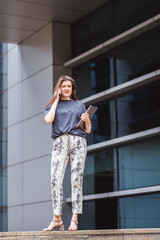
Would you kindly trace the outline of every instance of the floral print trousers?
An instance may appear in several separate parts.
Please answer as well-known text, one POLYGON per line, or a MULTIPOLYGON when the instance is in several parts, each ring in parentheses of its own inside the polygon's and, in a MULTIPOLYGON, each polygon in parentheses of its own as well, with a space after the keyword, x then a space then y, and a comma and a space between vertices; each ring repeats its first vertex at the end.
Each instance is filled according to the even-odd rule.
POLYGON ((52 156, 51 163, 51 189, 52 199, 53 211, 54 215, 62 215, 63 188, 63 180, 68 161, 70 159, 71 169, 71 176, 72 198, 72 213, 78 213, 78 214, 82 213, 82 194, 83 176, 85 161, 87 152, 86 139, 77 135, 73 135, 66 133, 54 139, 53 140, 52 156))

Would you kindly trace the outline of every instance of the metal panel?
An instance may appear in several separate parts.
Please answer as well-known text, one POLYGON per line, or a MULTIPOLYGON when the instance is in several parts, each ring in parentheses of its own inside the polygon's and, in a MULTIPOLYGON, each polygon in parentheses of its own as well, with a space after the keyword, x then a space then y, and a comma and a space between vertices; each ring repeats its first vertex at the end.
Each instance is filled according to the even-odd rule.
POLYGON ((88 105, 92 104, 97 103, 104 100, 112 99, 115 97, 120 96, 128 92, 137 88, 145 85, 152 82, 160 79, 160 70, 158 70, 142 76, 138 78, 132 80, 128 82, 121 84, 117 86, 101 92, 89 97, 82 99, 82 102, 88 105))
POLYGON ((69 1, 63 0, 62 1, 56 0, 12 0, 12 1, 8 0, 0 0, 0 28, 5 28, 0 31, 0 41, 3 42, 19 43, 23 41, 28 37, 32 35, 32 33, 37 31, 47 24, 52 21, 70 24, 74 22, 83 17, 92 11, 109 1, 110 0, 97 0, 91 1, 80 0, 82 1, 76 0, 71 0, 69 1), (27 32, 27 30, 33 30, 33 32, 27 32))
POLYGON ((88 152, 89 153, 113 147, 117 147, 133 142, 147 138, 149 138, 155 136, 160 135, 160 127, 155 127, 157 128, 154 128, 147 130, 132 134, 121 137, 106 141, 99 143, 93 144, 88 146, 87 150, 88 152))
MULTIPOLYGON (((152 194, 160 192, 160 185, 156 185, 158 186, 148 187, 133 189, 125 190, 112 192, 96 194, 94 194, 83 196, 83 201, 89 201, 98 199, 119 198, 131 196, 141 195, 148 194, 152 194)), ((70 203, 71 202, 71 198, 66 198, 65 201, 66 203, 70 203)))
POLYGON ((34 31, 41 28, 41 27, 45 26, 48 22, 49 21, 45 21, 37 19, 30 18, 26 17, 18 16, 3 14, 0 13, 0 27, 2 27, 6 28, 6 31, 9 28, 17 29, 21 30, 25 30, 34 31))

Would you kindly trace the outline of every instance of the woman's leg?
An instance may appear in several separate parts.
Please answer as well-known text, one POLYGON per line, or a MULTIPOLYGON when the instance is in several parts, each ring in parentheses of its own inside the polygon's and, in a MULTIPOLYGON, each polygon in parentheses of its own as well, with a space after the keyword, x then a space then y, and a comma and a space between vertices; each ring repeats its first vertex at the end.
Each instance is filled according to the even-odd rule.
POLYGON ((64 226, 63 222, 61 218, 61 215, 57 216, 59 215, 54 215, 54 217, 50 224, 49 224, 48 228, 43 229, 43 231, 52 231, 57 228, 60 227, 60 230, 64 230, 64 226))
POLYGON ((57 216, 61 216, 62 215, 62 211, 63 191, 63 180, 67 164, 68 160, 68 135, 63 135, 53 140, 52 158, 51 161, 51 190, 52 198, 53 214, 57 216))
POLYGON ((44 229, 44 231, 51 231, 57 227, 61 227, 61 230, 64 230, 64 227, 63 222, 61 218, 62 212, 63 189, 63 180, 68 160, 68 139, 67 141, 68 136, 67 135, 63 135, 53 140, 52 156, 51 163, 51 193, 52 197, 53 215, 53 219, 48 227, 49 228, 44 229))
POLYGON ((73 214, 72 219, 74 221, 71 221, 70 230, 78 230, 76 229, 78 222, 78 214, 81 214, 82 212, 82 201, 83 196, 82 192, 83 182, 83 175, 85 163, 86 155, 87 152, 86 139, 83 138, 78 136, 72 136, 71 134, 69 143, 71 168, 71 176, 72 196, 72 210, 73 214))
POLYGON ((73 231, 74 231, 78 229, 78 214, 77 213, 73 213, 71 221, 70 226, 68 230, 73 231))

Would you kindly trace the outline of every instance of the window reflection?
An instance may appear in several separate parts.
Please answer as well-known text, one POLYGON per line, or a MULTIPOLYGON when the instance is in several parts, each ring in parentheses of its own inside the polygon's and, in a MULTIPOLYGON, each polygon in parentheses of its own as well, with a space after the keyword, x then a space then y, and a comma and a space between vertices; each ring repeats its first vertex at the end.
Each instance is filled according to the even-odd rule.
POLYGON ((160 39, 160 27, 157 27, 153 29, 123 44, 122 44, 116 48, 115 49, 114 53, 116 64, 116 73, 117 85, 122 84, 120 83, 126 82, 151 72, 160 68, 160 58, 159 54, 160 50, 160 43, 159 45, 160 39), (152 47, 151 45, 152 42, 152 47))
POLYGON ((107 52, 79 66, 73 69, 73 75, 76 80, 77 87, 77 92, 80 99, 81 99, 105 90, 117 85, 119 85, 156 70, 160 68, 160 54, 159 56, 160 48, 160 33, 160 27, 157 27, 125 43, 120 45, 112 50, 112 52, 107 52))
POLYGON ((148 195, 133 197, 121 198, 119 199, 120 219, 120 228, 124 229, 129 228, 159 228, 160 226, 160 203, 159 205, 160 199, 160 194, 154 194, 152 195, 148 195))
POLYGON ((134 188, 145 187, 157 185, 159 185, 160 181, 160 163, 159 159, 160 153, 160 139, 158 136, 158 138, 146 140, 136 143, 132 144, 128 146, 122 147, 118 149, 119 153, 119 189, 122 190, 134 188))
MULTIPOLYGON (((77 84, 77 93, 80 100, 103 91, 127 82, 151 72, 160 69, 160 33, 160 28, 157 24, 158 27, 153 28, 114 48, 88 61, 73 69, 73 75, 77 84)), ((88 154, 85 171, 84 182, 84 195, 108 192, 159 185, 160 181, 159 173, 160 169, 159 159, 160 153, 160 138, 156 138, 141 141, 112 149, 92 153, 88 154)), ((97 143, 160 126, 160 80, 155 81, 133 91, 127 92, 122 96, 113 98, 94 105, 99 107, 92 120, 92 130, 91 134, 87 136, 88 145, 97 143)), ((126 1, 122 0, 111 0, 95 11, 72 25, 72 35, 73 51, 72 56, 74 57, 121 33, 158 14, 160 10, 159 0, 149 0, 145 1, 133 0, 126 1)), ((160 227, 160 221, 159 194, 151 195, 131 197, 127 197, 116 199, 107 199, 84 202, 84 214, 79 216, 80 222, 80 229, 89 229, 128 228, 151 227, 160 227), (90 221, 87 220, 89 215, 90 221), (149 208, 149 215, 147 212, 149 208)))
POLYGON ((99 193, 108 192, 116 190, 116 176, 115 167, 114 154, 113 150, 107 150, 105 151, 98 152, 91 154, 90 153, 87 157, 85 168, 84 181, 84 195, 99 193))
POLYGON ((118 137, 122 136, 145 130, 152 128, 157 127, 160 125, 160 103, 159 99, 160 93, 160 81, 156 82, 140 88, 125 96, 117 99, 117 107, 118 137))
POLYGON ((160 194, 149 194, 149 195, 129 197, 126 197, 114 199, 102 199, 84 202, 83 207, 83 214, 79 216, 79 229, 87 230, 90 229, 114 229, 121 228, 119 229, 140 228, 160 228, 160 194))
POLYGON ((0 207, 4 207, 6 206, 7 198, 7 169, 5 168, 1 169, 0 170, 0 193, 1 191, 0 198, 0 207))
POLYGON ((113 0, 108 2, 95 11, 94 11, 78 21, 72 24, 72 42, 73 46, 72 51, 72 58, 82 53, 119 34, 157 15, 160 11, 160 7, 159 0, 146 0, 148 1, 130 0, 125 1, 123 0, 113 0))
POLYGON ((73 69, 73 75, 76 81, 77 89, 77 94, 80 99, 90 96, 110 88, 113 87, 113 63, 111 55, 111 52, 110 52, 106 54, 105 53, 105 57, 99 59, 99 58, 94 59, 79 66, 73 69))
POLYGON ((84 202, 83 207, 83 214, 81 215, 79 215, 79 229, 87 230, 88 229, 90 230, 95 229, 114 229, 118 228, 117 211, 117 203, 118 203, 117 199, 101 199, 99 200, 84 202))
POLYGON ((105 141, 110 139, 113 138, 114 132, 114 108, 112 100, 111 102, 96 104, 94 105, 98 106, 98 109, 91 120, 92 124, 92 130, 90 134, 88 135, 87 136, 87 142, 89 145, 92 144, 105 141))
POLYGON ((1 208, 3 207, 0 207, 0 232, 3 232, 1 231, 6 232, 7 232, 7 208, 5 207, 1 208))
POLYGON ((112 14, 111 7, 111 1, 109 1, 109 2, 95 11, 90 14, 86 16, 82 19, 73 24, 72 25, 72 56, 74 57, 82 53, 108 39, 113 35, 112 31, 111 18, 112 14))
POLYGON ((117 189, 122 190, 138 188, 159 185, 160 181, 160 163, 159 159, 160 153, 160 137, 145 140, 122 147, 118 147, 118 155, 116 155, 116 149, 110 149, 103 151, 96 152, 88 154, 86 162, 85 170, 84 175, 84 195, 99 193, 116 191, 117 189), (119 185, 117 188, 117 171, 119 178, 119 185), (116 157, 118 157, 118 167, 116 164, 116 157))

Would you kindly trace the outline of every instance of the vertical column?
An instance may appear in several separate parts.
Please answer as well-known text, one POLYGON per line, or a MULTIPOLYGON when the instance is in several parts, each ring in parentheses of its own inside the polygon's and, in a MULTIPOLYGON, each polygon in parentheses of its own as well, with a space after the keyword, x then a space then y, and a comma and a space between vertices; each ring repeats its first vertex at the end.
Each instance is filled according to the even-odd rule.
POLYGON ((52 32, 52 24, 49 24, 37 32, 21 44, 10 49, 8 55, 8 142, 8 231, 25 231, 42 230, 48 223, 52 217, 50 187, 50 156, 51 148, 50 127, 44 121, 44 109, 52 94, 53 84, 52 32))

